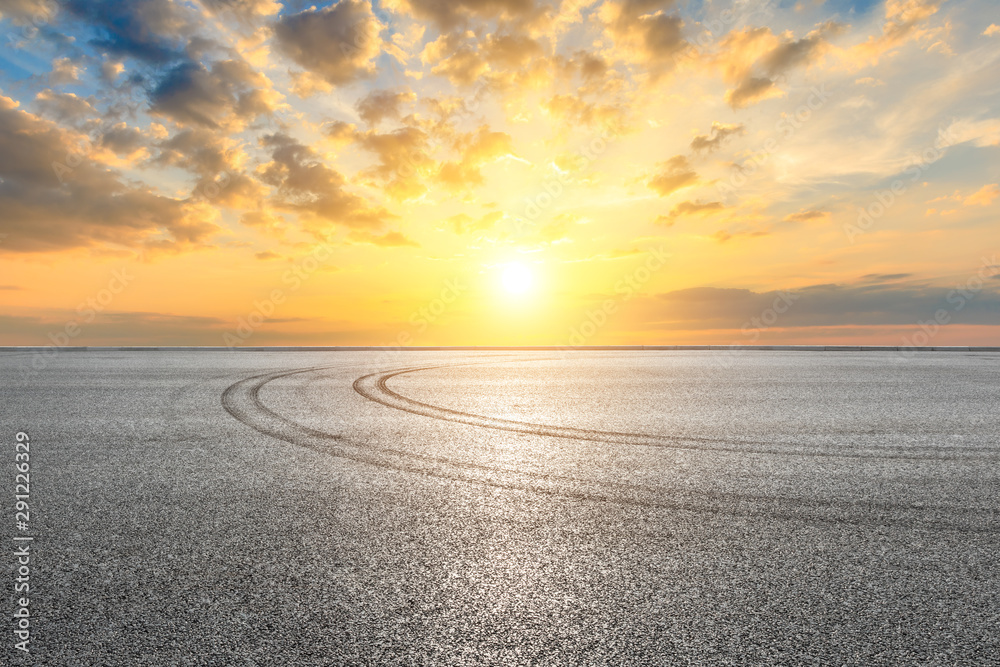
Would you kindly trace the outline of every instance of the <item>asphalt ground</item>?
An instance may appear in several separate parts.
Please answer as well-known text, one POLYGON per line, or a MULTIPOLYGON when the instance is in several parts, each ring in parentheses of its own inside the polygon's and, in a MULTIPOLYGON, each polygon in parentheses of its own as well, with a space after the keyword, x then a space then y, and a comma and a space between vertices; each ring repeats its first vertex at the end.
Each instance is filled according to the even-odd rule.
POLYGON ((12 664, 90 665, 581 664, 659 665, 780 664, 997 664, 1000 660, 1000 399, 1000 353, 613 351, 534 351, 345 352, 95 351, 52 354, 0 351, 2 494, 8 517, 0 519, 8 602, 2 650, 12 664), (30 541, 30 655, 15 649, 17 545, 30 541), (24 532, 15 527, 15 433, 30 434, 30 520, 24 532))

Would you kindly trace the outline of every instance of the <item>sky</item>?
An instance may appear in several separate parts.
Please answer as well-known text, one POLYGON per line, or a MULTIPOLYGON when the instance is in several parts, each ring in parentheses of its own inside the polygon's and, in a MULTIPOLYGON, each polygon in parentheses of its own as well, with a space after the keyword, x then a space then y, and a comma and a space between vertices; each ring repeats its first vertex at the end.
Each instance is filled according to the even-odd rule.
POLYGON ((312 4, 295 0, 108 1, 0 0, 0 345, 518 345, 795 344, 998 345, 1000 333, 1000 6, 988 0, 738 0, 734 2, 651 0, 349 0, 312 4))

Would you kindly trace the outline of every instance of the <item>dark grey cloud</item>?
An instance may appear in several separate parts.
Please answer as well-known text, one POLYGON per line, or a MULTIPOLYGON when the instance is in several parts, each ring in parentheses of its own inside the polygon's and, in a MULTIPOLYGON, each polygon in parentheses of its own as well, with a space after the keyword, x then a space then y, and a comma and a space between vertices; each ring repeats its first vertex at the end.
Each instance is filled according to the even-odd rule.
POLYGON ((144 139, 141 132, 136 128, 130 127, 125 123, 119 123, 102 134, 101 139, 101 145, 106 147, 120 155, 128 155, 140 149, 144 144, 144 139))
POLYGON ((180 3, 167 2, 160 0, 134 0, 127 2, 119 0, 63 0, 63 6, 69 13, 93 26, 99 35, 93 39, 94 45, 114 55, 128 56, 154 64, 164 64, 181 58, 183 54, 183 39, 179 36, 189 32, 191 26, 187 14, 180 3))
POLYGON ((691 144, 691 148, 697 152, 711 152, 720 148, 727 138, 744 133, 746 127, 742 124, 726 124, 713 122, 710 132, 704 135, 696 135, 691 144))
POLYGON ((342 0, 337 5, 321 9, 310 9, 299 13, 285 15, 274 24, 274 35, 278 49, 306 70, 319 76, 334 85, 340 85, 374 74, 374 67, 371 62, 380 52, 380 25, 372 12, 370 4, 356 0, 342 0))
POLYGON ((158 144, 159 154, 154 162, 161 165, 177 166, 199 175, 216 175, 228 169, 233 162, 233 155, 226 145, 224 136, 207 128, 191 128, 179 132, 158 144))
POLYGON ((175 66, 167 73, 150 95, 150 109, 153 113, 165 115, 183 124, 219 129, 234 122, 251 122, 260 117, 271 113, 273 109, 266 93, 261 87, 266 84, 266 78, 257 72, 245 61, 233 59, 213 62, 210 69, 200 62, 186 61, 175 66))
POLYGON ((358 102, 356 106, 361 119, 371 127, 377 126, 382 120, 389 119, 399 120, 403 104, 416 100, 415 94, 409 91, 374 90, 358 102))
POLYGON ((783 219, 784 222, 795 223, 800 223, 809 222, 815 220, 826 219, 830 214, 826 211, 815 209, 808 209, 806 210, 802 210, 787 216, 783 219))
POLYGON ((864 282, 889 282, 901 280, 913 277, 914 274, 910 273, 897 273, 895 274, 866 274, 860 278, 864 282))
POLYGON ((749 105, 763 98, 770 90, 776 86, 776 82, 767 77, 748 76, 739 82, 735 88, 727 92, 726 97, 726 101, 734 108, 738 109, 749 105))
POLYGON ((949 313, 950 322, 966 324, 996 324, 1000 315, 1000 293, 994 289, 970 290, 966 284, 964 293, 955 288, 929 285, 914 285, 885 282, 874 283, 860 282, 846 285, 825 284, 784 291, 755 292, 745 289, 702 287, 679 290, 658 294, 648 305, 650 318, 666 323, 688 323, 703 328, 739 328, 750 319, 773 307, 776 301, 787 306, 775 326, 788 327, 820 327, 886 325, 912 325, 934 318, 936 312, 943 309, 949 313))

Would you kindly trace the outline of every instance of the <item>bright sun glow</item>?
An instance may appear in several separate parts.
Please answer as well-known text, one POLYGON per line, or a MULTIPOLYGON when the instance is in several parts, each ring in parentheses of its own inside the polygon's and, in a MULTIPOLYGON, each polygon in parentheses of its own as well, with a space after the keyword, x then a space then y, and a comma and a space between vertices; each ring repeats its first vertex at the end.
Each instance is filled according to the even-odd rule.
POLYGON ((530 270, 522 264, 517 263, 513 263, 506 266, 503 271, 502 278, 502 283, 506 292, 515 295, 522 295, 528 292, 532 288, 533 282, 533 276, 530 270))

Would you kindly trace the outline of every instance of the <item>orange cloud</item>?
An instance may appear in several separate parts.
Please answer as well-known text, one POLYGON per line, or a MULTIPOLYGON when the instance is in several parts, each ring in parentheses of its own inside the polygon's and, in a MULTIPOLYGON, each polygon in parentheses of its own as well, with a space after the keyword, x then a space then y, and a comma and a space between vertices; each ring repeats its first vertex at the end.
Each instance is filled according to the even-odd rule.
POLYGON ((983 185, 981 189, 964 199, 963 206, 972 206, 976 205, 983 206, 989 206, 1000 194, 1000 185, 996 184, 983 185))
POLYGON ((656 192, 662 197, 666 196, 680 189, 691 186, 698 182, 698 175, 691 167, 687 157, 679 155, 658 164, 658 171, 647 183, 648 187, 656 192))

